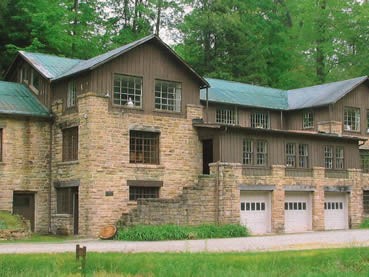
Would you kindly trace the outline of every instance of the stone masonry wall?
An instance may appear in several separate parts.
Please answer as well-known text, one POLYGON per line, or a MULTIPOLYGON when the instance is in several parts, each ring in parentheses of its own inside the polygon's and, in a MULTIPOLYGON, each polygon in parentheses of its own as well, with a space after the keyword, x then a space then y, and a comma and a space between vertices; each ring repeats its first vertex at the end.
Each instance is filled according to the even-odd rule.
MULTIPOLYGON (((202 106, 186 105, 186 118, 172 116, 166 113, 148 115, 139 111, 123 109, 119 111, 109 110, 109 98, 97 96, 91 93, 78 96, 78 113, 63 114, 61 101, 54 103, 53 110, 56 115, 56 122, 54 128, 53 167, 53 181, 64 181, 79 180, 79 233, 95 237, 103 225, 116 223, 123 213, 127 212, 136 206, 136 201, 129 201, 129 188, 127 184, 127 180, 163 181, 163 185, 160 190, 160 198, 174 198, 182 192, 183 187, 197 183, 197 177, 202 171, 202 146, 195 129, 192 126, 192 119, 202 117, 202 106), (153 128, 160 132, 159 142, 160 164, 156 165, 138 164, 130 164, 129 159, 129 130, 133 128, 153 128), (61 152, 62 148, 62 127, 79 126, 79 156, 78 161, 70 162, 62 162, 61 152)), ((53 214, 56 214, 56 206, 55 191, 53 191, 53 214)))
POLYGON ((35 119, 0 117, 0 128, 3 128, 3 160, 0 164, 0 185, 1 189, 0 198, 0 210, 13 211, 13 195, 14 191, 18 191, 35 193, 35 232, 48 233, 48 208, 49 172, 49 163, 50 155, 49 146, 50 126, 47 121, 35 119))

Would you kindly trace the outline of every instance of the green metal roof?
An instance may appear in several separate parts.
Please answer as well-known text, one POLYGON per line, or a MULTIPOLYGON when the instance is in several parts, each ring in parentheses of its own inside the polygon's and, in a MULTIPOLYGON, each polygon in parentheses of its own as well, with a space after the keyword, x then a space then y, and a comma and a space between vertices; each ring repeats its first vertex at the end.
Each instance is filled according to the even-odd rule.
POLYGON ((42 105, 41 103, 25 85, 17 83, 8 82, 0 81, 0 114, 20 115, 27 116, 43 117, 48 118, 51 116, 47 108, 42 105))
POLYGON ((32 53, 23 51, 19 51, 20 55, 22 56, 43 74, 47 78, 53 79, 63 74, 81 62, 83 60, 60 57, 46 54, 36 53, 32 53))
MULTIPOLYGON (((288 109, 288 100, 286 91, 277 89, 252 85, 236 82, 216 79, 206 78, 211 87, 208 90, 208 96, 209 102, 214 102, 254 107, 263 108, 282 110, 288 109)), ((206 100, 206 89, 201 89, 201 100, 206 100)))

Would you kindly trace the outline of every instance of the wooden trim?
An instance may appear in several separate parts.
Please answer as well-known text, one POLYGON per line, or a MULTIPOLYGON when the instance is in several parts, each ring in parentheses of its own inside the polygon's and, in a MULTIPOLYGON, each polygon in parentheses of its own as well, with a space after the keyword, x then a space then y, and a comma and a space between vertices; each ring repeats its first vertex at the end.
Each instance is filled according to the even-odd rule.
POLYGON ((127 184, 128 186, 143 187, 162 187, 163 185, 163 181, 145 180, 127 180, 127 184))

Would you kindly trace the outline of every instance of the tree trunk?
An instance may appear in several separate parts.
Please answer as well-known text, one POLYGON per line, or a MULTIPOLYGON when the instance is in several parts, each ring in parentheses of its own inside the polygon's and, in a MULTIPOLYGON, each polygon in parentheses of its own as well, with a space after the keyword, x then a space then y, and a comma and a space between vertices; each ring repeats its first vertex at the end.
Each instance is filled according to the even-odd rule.
POLYGON ((161 17, 162 1, 163 0, 157 0, 157 13, 156 24, 155 33, 158 37, 159 35, 160 29, 161 17))
POLYGON ((327 27, 325 15, 326 5, 326 0, 320 0, 322 1, 317 0, 318 10, 319 8, 319 13, 318 18, 316 24, 317 37, 316 42, 316 76, 319 83, 324 83, 326 80, 326 71, 324 45, 326 41, 326 29, 327 27))

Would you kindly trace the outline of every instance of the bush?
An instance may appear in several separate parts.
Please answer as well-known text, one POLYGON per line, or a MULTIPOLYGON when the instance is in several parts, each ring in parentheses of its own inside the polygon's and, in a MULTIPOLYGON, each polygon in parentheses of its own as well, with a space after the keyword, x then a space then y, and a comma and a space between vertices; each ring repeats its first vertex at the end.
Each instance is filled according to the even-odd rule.
POLYGON ((0 230, 11 229, 20 229, 25 228, 25 225, 22 219, 19 215, 13 215, 9 212, 5 211, 0 211, 0 230))
POLYGON ((361 224, 360 223, 360 228, 363 229, 369 229, 369 218, 366 219, 365 218, 361 224))
POLYGON ((140 225, 119 229, 116 236, 116 240, 145 241, 174 240, 198 239, 217 238, 245 237, 248 236, 247 229, 243 226, 236 224, 217 225, 211 224, 206 225, 192 226, 166 225, 140 225))

